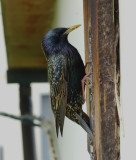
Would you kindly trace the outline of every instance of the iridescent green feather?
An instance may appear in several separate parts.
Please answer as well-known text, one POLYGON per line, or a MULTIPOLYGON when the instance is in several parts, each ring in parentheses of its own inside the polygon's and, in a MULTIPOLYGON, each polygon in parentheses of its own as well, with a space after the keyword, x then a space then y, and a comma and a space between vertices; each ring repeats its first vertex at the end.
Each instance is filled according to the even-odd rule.
POLYGON ((65 59, 63 55, 54 55, 56 56, 52 56, 50 60, 49 58, 48 65, 48 72, 50 85, 51 103, 52 109, 54 113, 56 121, 56 130, 58 136, 59 127, 60 128, 61 136, 63 133, 64 119, 65 119, 67 103, 67 89, 66 72, 66 63, 65 59))

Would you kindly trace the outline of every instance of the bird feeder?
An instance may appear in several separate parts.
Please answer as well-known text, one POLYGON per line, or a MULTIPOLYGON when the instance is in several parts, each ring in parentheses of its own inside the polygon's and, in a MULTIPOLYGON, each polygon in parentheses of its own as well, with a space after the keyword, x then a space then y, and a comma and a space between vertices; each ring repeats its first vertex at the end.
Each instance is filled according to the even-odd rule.
POLYGON ((47 1, 49 2, 42 0, 37 1, 29 0, 30 1, 24 0, 19 0, 21 1, 13 0, 12 2, 8 0, 2 0, 2 12, 4 28, 5 37, 7 54, 8 68, 7 76, 8 78, 8 82, 11 83, 22 83, 39 82, 43 82, 47 81, 47 64, 43 53, 41 49, 41 40, 46 32, 51 28, 53 17, 54 10, 55 0, 47 1))

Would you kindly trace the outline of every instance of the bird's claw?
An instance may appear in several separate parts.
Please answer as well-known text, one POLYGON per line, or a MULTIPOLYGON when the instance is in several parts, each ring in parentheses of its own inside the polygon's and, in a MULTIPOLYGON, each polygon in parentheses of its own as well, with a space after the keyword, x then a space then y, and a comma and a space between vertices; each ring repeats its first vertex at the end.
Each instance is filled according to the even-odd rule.
POLYGON ((92 78, 91 80, 90 76, 92 73, 92 71, 89 71, 88 74, 85 75, 81 81, 82 87, 82 95, 85 101, 85 85, 89 87, 87 88, 91 88, 92 86, 92 78), (89 82, 86 81, 89 80, 89 82))
POLYGON ((88 77, 86 77, 86 80, 89 80, 89 83, 88 81, 84 81, 84 82, 86 85, 87 86, 89 87, 87 88, 92 88, 92 79, 88 77))

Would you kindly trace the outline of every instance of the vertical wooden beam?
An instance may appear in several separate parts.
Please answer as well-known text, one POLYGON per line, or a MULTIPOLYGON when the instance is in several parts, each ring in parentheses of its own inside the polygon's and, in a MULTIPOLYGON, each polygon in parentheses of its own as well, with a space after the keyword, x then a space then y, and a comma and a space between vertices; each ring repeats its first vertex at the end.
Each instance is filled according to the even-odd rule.
POLYGON ((91 92, 87 91, 87 101, 88 110, 91 110, 90 107, 92 108, 93 125, 94 143, 94 160, 118 160, 120 151, 119 148, 120 141, 119 140, 119 131, 118 133, 119 126, 117 110, 117 106, 115 90, 116 86, 116 73, 117 57, 117 53, 115 47, 116 31, 116 27, 117 21, 116 21, 118 14, 115 14, 115 6, 117 6, 118 0, 84 0, 84 11, 85 33, 85 40, 86 62, 88 59, 92 59, 92 83, 93 85, 91 90, 92 98, 90 98, 90 93, 91 92))
MULTIPOLYGON (((36 156, 35 143, 33 127, 28 124, 22 123, 22 130, 23 146, 24 156, 24 160, 36 160, 36 156)), ((20 94, 20 107, 21 115, 28 114, 32 114, 31 93, 31 88, 30 84, 20 84, 20 90, 19 88, 20 94)))
MULTIPOLYGON (((89 29, 90 25, 89 22, 90 24, 89 18, 89 14, 90 16, 89 11, 89 7, 88 9, 89 2, 88 0, 84 0, 83 2, 83 6, 84 10, 83 8, 84 14, 84 31, 85 47, 85 54, 86 52, 85 56, 85 60, 86 62, 91 61, 92 56, 91 55, 91 50, 88 49, 91 48, 91 41, 89 41, 89 29)), ((88 115, 92 115, 90 113, 92 112, 90 111, 91 105, 89 99, 90 92, 89 88, 86 88, 87 92, 86 98, 87 106, 90 106, 88 107, 87 108, 88 115)), ((87 65, 87 73, 89 69, 89 68, 87 65)))

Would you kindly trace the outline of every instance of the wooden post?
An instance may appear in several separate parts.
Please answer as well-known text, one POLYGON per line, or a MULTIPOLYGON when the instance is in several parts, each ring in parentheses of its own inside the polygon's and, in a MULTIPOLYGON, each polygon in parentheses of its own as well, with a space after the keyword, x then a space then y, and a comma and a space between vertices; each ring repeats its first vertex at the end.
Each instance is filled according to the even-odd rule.
POLYGON ((94 142, 93 146, 94 154, 94 160, 119 160, 120 154, 120 148, 119 127, 119 123, 117 109, 117 100, 115 91, 117 87, 117 75, 118 55, 119 49, 117 49, 118 45, 117 27, 118 21, 118 0, 84 0, 84 15, 85 41, 85 45, 86 63, 88 60, 92 60, 91 69, 92 67, 92 86, 93 84, 91 91, 87 90, 87 107, 89 112, 90 118, 93 122, 93 126, 94 142))
MULTIPOLYGON (((22 124, 22 130, 23 146, 24 156, 24 160, 36 160, 36 156, 35 143, 33 127, 27 124, 23 123, 22 124)), ((20 107, 21 115, 28 114, 32 114, 32 110, 31 97, 31 88, 30 84, 20 84, 20 107)))

